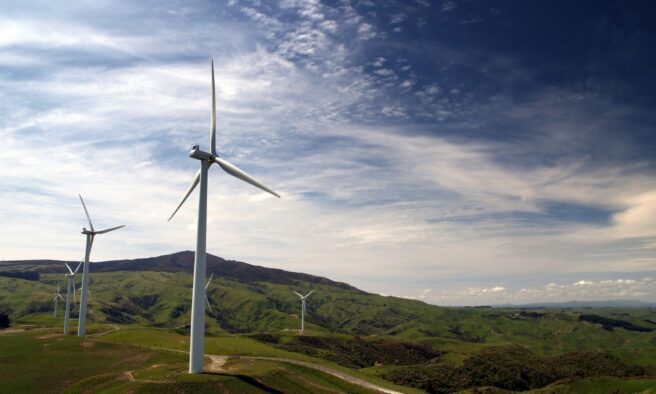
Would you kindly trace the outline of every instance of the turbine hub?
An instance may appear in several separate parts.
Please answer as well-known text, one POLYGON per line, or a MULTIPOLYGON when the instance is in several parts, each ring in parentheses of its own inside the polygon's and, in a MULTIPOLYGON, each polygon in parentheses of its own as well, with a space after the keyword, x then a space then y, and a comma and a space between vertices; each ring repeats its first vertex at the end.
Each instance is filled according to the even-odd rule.
POLYGON ((203 161, 212 161, 214 156, 213 154, 200 150, 199 145, 195 145, 192 149, 189 154, 192 158, 203 161))

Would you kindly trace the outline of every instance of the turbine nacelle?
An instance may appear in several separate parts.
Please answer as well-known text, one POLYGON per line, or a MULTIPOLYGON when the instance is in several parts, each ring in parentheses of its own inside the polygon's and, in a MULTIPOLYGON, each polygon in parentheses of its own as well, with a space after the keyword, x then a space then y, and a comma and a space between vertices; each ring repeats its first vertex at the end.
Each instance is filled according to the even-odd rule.
POLYGON ((189 154, 192 158, 203 161, 209 161, 211 164, 213 161, 216 156, 217 155, 202 151, 199 147, 199 145, 194 145, 192 149, 189 154))

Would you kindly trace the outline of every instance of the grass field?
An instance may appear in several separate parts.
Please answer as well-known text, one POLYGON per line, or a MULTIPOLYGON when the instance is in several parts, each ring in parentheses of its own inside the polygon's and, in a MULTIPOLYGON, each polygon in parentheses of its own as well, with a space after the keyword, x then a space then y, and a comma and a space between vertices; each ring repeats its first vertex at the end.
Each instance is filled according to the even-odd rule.
POLYGON ((626 380, 609 377, 599 377, 597 378, 591 378, 581 379, 575 382, 562 384, 553 385, 545 388, 530 391, 530 393, 541 394, 577 394, 626 393, 652 394, 656 393, 656 379, 636 379, 626 380))
POLYGON ((332 393, 336 392, 367 393, 371 391, 309 368, 279 362, 239 359, 230 361, 222 366, 222 371, 210 371, 201 375, 187 375, 187 355, 179 353, 89 339, 82 340, 74 336, 63 337, 49 329, 36 329, 17 333, 0 335, 0 379, 3 391, 15 393, 58 392, 201 392, 215 391, 231 393, 274 393, 278 392, 293 393, 332 393))
MULTIPOLYGON (((205 336, 205 353, 218 355, 261 356, 286 358, 295 360, 306 361, 326 366, 384 387, 409 392, 420 392, 411 388, 405 388, 386 381, 373 374, 362 373, 319 358, 310 357, 299 353, 284 351, 252 339, 247 336, 233 335, 224 335, 220 336, 205 336)), ((166 329, 134 328, 129 328, 111 332, 102 336, 102 340, 124 344, 131 344, 150 348, 169 349, 187 351, 189 347, 189 337, 166 329)))

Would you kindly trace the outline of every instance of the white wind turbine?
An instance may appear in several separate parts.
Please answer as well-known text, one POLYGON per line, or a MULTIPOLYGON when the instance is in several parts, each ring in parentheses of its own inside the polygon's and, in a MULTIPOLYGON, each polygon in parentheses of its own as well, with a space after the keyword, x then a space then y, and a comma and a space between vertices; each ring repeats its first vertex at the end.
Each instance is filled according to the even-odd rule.
MULTIPOLYGON (((89 301, 93 301, 94 298, 92 294, 91 290, 88 290, 88 299, 89 301)), ((80 286, 77 290, 77 292, 79 292, 81 294, 83 290, 83 286, 81 283, 80 286)), ((75 295, 75 292, 74 293, 75 295)))
POLYGON ((203 152, 196 144, 190 152, 190 157, 200 161, 200 169, 195 175, 188 189, 175 210, 168 220, 170 221, 186 200, 195 187, 200 183, 199 202, 197 220, 197 234, 192 296, 191 327, 189 373, 203 373, 205 315, 203 299, 206 274, 206 236, 208 171, 211 165, 216 163, 227 173, 275 196, 280 197, 279 195, 240 169, 218 156, 216 149, 216 105, 213 60, 211 66, 212 96, 210 142, 210 152, 203 152))
POLYGON ((304 330, 304 319, 306 312, 306 304, 305 300, 315 291, 314 289, 304 296, 296 291, 292 291, 301 299, 302 306, 301 304, 301 328, 300 333, 303 334, 304 330))
POLYGON ((89 269, 89 259, 94 237, 99 234, 103 234, 124 227, 124 225, 114 227, 102 230, 95 231, 85 204, 80 194, 79 197, 81 201, 90 227, 89 231, 85 226, 81 233, 86 235, 86 241, 85 258, 83 266, 83 273, 80 305, 78 321, 78 337, 84 337, 86 332, 86 319, 88 295, 89 269))
POLYGON ((70 272, 64 275, 67 279, 67 290, 66 305, 64 325, 64 335, 69 335, 69 330, 70 310, 71 312, 70 303, 71 293, 73 293, 73 308, 75 304, 75 275, 78 271, 82 264, 82 262, 80 262, 74 271, 70 267, 66 262, 65 264, 67 269, 70 272))
POLYGON ((60 293, 60 285, 58 282, 57 290, 54 294, 53 300, 55 304, 54 313, 54 317, 57 317, 58 301, 60 298, 63 302, 63 298, 60 293))
POLYGON ((211 282, 213 277, 213 272, 210 277, 205 286, 205 300, 211 314, 212 311, 211 306, 209 300, 207 296, 207 290, 211 282))

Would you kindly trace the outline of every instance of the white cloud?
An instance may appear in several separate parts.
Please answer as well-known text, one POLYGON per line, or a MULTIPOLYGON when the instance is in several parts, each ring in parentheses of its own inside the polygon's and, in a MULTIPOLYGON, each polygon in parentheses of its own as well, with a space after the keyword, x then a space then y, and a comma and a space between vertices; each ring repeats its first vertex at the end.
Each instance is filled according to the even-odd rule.
MULTIPOLYGON (((444 100, 440 85, 416 78, 409 68, 395 68, 396 57, 377 58, 359 65, 355 60, 360 42, 353 43, 352 34, 372 38, 379 33, 347 4, 332 9, 315 2, 284 2, 283 11, 299 16, 299 23, 282 24, 283 17, 255 3, 233 8, 247 21, 174 26, 125 34, 84 24, 84 18, 46 25, 54 33, 42 36, 32 31, 41 21, 26 19, 0 25, 0 62, 38 74, 33 80, 0 77, 0 207, 0 258, 80 258, 81 240, 76 231, 85 223, 75 194, 82 191, 98 224, 127 223, 126 229, 101 239, 94 250, 94 260, 146 256, 194 248, 194 195, 171 224, 164 223, 196 168, 186 153, 193 143, 206 144, 209 112, 208 53, 216 56, 220 153, 284 195, 280 201, 222 174, 216 167, 211 175, 208 243, 210 252, 230 258, 318 274, 353 283, 369 291, 401 292, 403 286, 415 286, 414 297, 440 303, 438 284, 424 283, 429 277, 449 280, 474 271, 480 275, 545 275, 545 266, 554 272, 582 273, 603 270, 614 272, 648 272, 654 268, 656 183, 650 173, 630 165, 592 163, 572 158, 520 167, 507 164, 518 157, 518 146, 507 143, 449 138, 446 126, 434 123, 429 133, 409 121, 413 111, 425 111, 430 119, 455 117, 468 111, 444 100), (609 223, 555 220, 537 226, 518 215, 551 218, 545 201, 611 211, 609 223), (49 55, 40 50, 16 51, 18 47, 82 48, 94 63, 53 62, 44 74, 37 73, 49 55), (417 84, 425 107, 397 101, 399 87, 411 93, 417 84), (398 72, 405 80, 391 83, 387 92, 384 83, 398 72), (94 57, 108 49, 120 60, 94 57), (367 74, 370 64, 378 71, 367 74)), ((512 105, 500 98, 480 110, 506 114, 520 126, 539 118, 540 127, 526 129, 564 141, 558 132, 583 123, 576 115, 581 106, 561 97, 564 92, 550 92, 530 103, 512 105), (563 107, 572 108, 563 121, 548 123, 563 107)), ((480 294, 512 298, 512 287, 493 277, 457 290, 480 294)), ((543 289, 525 286, 523 293, 541 295, 598 287, 555 283, 543 289)), ((145 15, 139 19, 144 26, 162 26, 145 15)), ((636 288, 637 283, 616 283, 602 286, 636 288)))
POLYGON ((357 30, 358 36, 359 39, 364 40, 369 40, 375 38, 377 34, 375 31, 374 27, 370 24, 366 23, 362 23, 358 28, 357 30))
POLYGON ((392 16, 390 22, 392 24, 398 24, 404 21, 407 17, 407 15, 403 13, 398 13, 393 15, 392 16))
POLYGON ((450 12, 457 8, 457 7, 456 3, 452 0, 448 0, 443 2, 441 8, 442 12, 450 12))
POLYGON ((320 24, 320 28, 324 30, 325 31, 332 33, 336 33, 338 29, 338 24, 334 21, 330 20, 326 20, 328 21, 325 21, 320 24))
POLYGON ((656 190, 651 190, 637 195, 625 197, 624 205, 628 208, 616 214, 613 218, 615 225, 615 231, 618 237, 656 237, 656 190))
POLYGON ((522 288, 518 290, 509 290, 501 286, 490 288, 470 288, 458 291, 457 290, 445 291, 431 295, 424 300, 428 302, 446 305, 485 305, 512 303, 517 304, 540 302, 593 301, 626 300, 637 300, 656 301, 656 280, 647 277, 639 279, 585 280, 583 279, 570 284, 564 283, 559 284, 550 283, 542 287, 528 288, 522 288))

